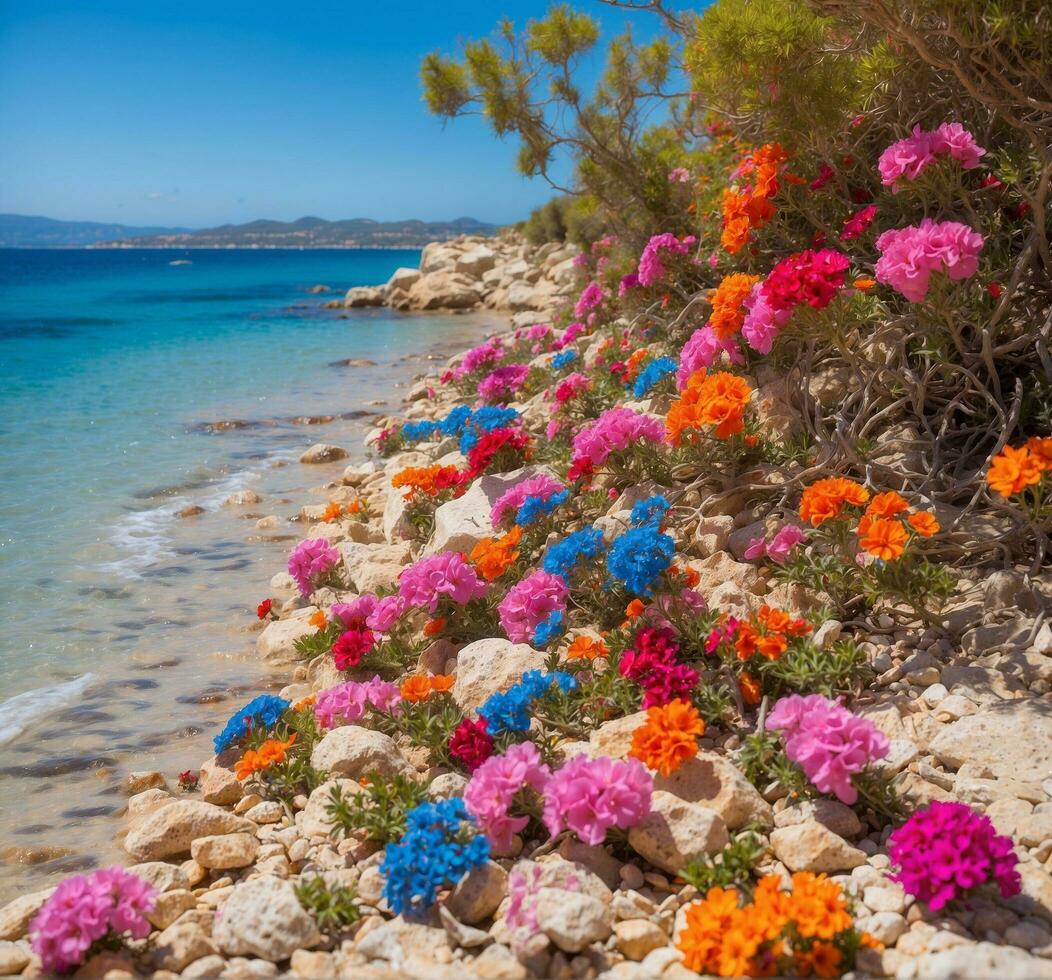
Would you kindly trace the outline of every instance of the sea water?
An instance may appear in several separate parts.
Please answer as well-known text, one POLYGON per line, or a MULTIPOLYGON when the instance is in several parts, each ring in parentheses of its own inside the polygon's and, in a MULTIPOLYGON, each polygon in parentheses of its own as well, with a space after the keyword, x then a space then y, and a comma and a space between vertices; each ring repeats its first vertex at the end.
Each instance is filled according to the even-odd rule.
POLYGON ((419 252, 374 250, 0 250, 0 898, 63 873, 120 858, 114 839, 124 801, 120 781, 130 770, 190 768, 207 756, 210 736, 243 701, 288 679, 269 676, 254 659, 255 605, 305 527, 290 521, 303 503, 325 501, 321 485, 340 476, 343 464, 304 467, 297 458, 313 442, 334 442, 361 456, 361 438, 375 416, 397 410, 400 389, 434 357, 443 356, 502 326, 497 317, 402 314, 388 310, 328 310, 323 304, 351 286, 384 282, 398 266, 417 266, 419 252), (231 493, 253 488, 263 500, 249 507, 223 504, 231 493), (280 519, 275 528, 257 529, 256 521, 272 514, 280 519), (190 505, 205 509, 193 519, 178 516, 190 505))

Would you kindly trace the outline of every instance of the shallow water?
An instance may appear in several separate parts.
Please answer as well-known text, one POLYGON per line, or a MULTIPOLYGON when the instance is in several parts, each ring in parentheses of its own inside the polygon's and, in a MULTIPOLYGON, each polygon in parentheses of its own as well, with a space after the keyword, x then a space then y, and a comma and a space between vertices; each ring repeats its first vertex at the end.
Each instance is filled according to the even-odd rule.
POLYGON ((327 311, 309 288, 325 282, 338 294, 349 286, 382 281, 399 265, 417 265, 418 252, 292 251, 174 252, 136 251, 0 252, 0 617, 0 900, 60 874, 121 858, 113 840, 124 799, 118 784, 127 771, 156 768, 171 774, 205 759, 211 735, 229 714, 254 694, 286 682, 266 675, 254 661, 255 606, 304 526, 286 521, 346 464, 304 466, 295 461, 307 445, 325 440, 357 453, 371 418, 396 409, 401 387, 432 357, 453 352, 502 325, 498 317, 401 314, 389 310, 327 311), (264 501, 250 507, 223 506, 227 495, 241 488, 255 489, 264 501), (278 528, 259 530, 255 520, 271 513, 283 518, 278 528), (180 519, 176 512, 192 503, 206 508, 198 518, 180 519), (375 367, 332 366, 347 358, 370 358, 375 367), (247 424, 215 432, 210 424, 228 419, 247 424), (304 425, 301 416, 333 416, 331 423, 304 425))

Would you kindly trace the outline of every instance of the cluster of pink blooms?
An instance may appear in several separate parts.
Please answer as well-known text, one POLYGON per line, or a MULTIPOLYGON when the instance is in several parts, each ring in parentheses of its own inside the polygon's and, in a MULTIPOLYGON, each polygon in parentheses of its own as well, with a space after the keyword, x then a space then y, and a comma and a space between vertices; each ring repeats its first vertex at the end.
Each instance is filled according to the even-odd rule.
POLYGON ((623 297, 631 290, 639 286, 640 282, 638 273, 629 273, 620 279, 618 287, 618 293, 619 297, 623 297))
POLYGON ((798 305, 806 304, 815 309, 823 309, 830 303, 844 284, 849 263, 847 256, 836 250, 824 248, 793 254, 780 261, 763 282, 756 284, 744 302, 746 313, 741 330, 743 336, 752 348, 763 354, 770 353, 774 342, 798 305))
POLYGON ((530 741, 511 745, 503 755, 490 757, 475 770, 464 789, 463 798, 466 809, 475 819, 493 847, 499 851, 511 850, 513 836, 527 826, 528 818, 524 816, 512 816, 510 811, 516 795, 527 787, 541 793, 551 776, 551 770, 542 761, 537 747, 530 741))
POLYGON ((591 379, 585 374, 575 372, 563 379, 556 387, 554 393, 554 400, 559 406, 563 405, 591 387, 591 379))
POLYGON ((559 337, 551 343, 550 348, 553 352, 563 349, 575 340, 587 329, 585 324, 579 321, 575 321, 568 325, 559 337))
POLYGON ((288 561, 288 572, 294 580, 303 596, 308 597, 314 590, 314 584, 319 577, 334 568, 341 560, 341 555, 338 549, 332 546, 325 538, 303 540, 293 549, 288 561))
POLYGON ((514 516, 528 497, 535 496, 545 501, 566 488, 562 482, 545 473, 540 473, 515 485, 500 496, 491 508, 491 522, 496 528, 507 514, 514 516))
POLYGON ((875 219, 879 209, 874 205, 868 205, 855 213, 845 220, 840 236, 840 240, 847 241, 858 237, 866 231, 875 219))
POLYGON ((510 364, 496 368, 481 381, 478 388, 479 394, 483 401, 492 403, 506 399, 523 386, 528 376, 530 368, 528 364, 510 364))
POLYGON ((605 297, 605 292, 600 283, 593 281, 588 284, 582 292, 574 308, 574 315, 578 317, 584 316, 588 312, 601 305, 605 297))
POLYGON ((501 625, 509 639, 516 643, 529 642, 540 624, 548 619, 553 612, 565 613, 568 588, 561 577, 538 569, 512 587, 498 606, 498 611, 501 625))
POLYGON ((707 325, 694 331, 682 349, 676 378, 678 387, 681 391, 686 388, 689 377, 699 370, 708 370, 722 353, 726 353, 731 363, 743 363, 743 358, 734 337, 722 339, 707 325))
POLYGON ((351 724, 361 718, 368 707, 390 712, 398 706, 401 700, 399 688, 396 684, 384 681, 377 675, 367 682, 348 682, 325 690, 318 694, 313 710, 318 723, 325 729, 351 724))
POLYGON ((154 906, 156 891, 149 883, 119 867, 111 867, 67 879, 61 882, 34 918, 29 929, 33 950, 40 958, 43 969, 48 974, 65 973, 82 964, 93 944, 110 934, 145 939, 152 928, 146 917, 154 906))
POLYGON ((836 702, 816 693, 810 696, 790 695, 779 700, 768 718, 767 727, 781 732, 788 758, 800 766, 810 782, 823 793, 833 793, 843 804, 852 805, 858 800, 858 792, 852 781, 853 775, 862 771, 871 761, 886 757, 889 750, 889 739, 868 720, 853 714, 836 702))
POLYGON ((500 359, 504 354, 502 342, 499 337, 493 337, 465 353, 461 361, 452 371, 452 378, 459 380, 476 371, 485 365, 500 359))
POLYGON ((961 803, 935 801, 915 813, 888 837, 888 851, 891 861, 901 869, 890 877, 901 884, 906 892, 928 905, 936 913, 948 902, 968 895, 972 890, 994 881, 1005 899, 1021 893, 1021 879, 1016 867, 1018 861, 1011 838, 997 833, 990 819, 961 803))
POLYGON ((984 245, 984 237, 966 225, 953 221, 939 222, 926 218, 919 225, 886 231, 876 239, 876 245, 882 254, 875 267, 876 280, 889 285, 912 302, 920 302, 927 296, 932 273, 943 273, 953 280, 964 280, 974 275, 978 267, 978 257, 984 245))
POLYGON ((399 581, 399 595, 408 608, 423 608, 432 613, 436 612, 441 599, 446 595, 460 606, 474 599, 483 598, 487 593, 487 587, 478 577, 474 569, 461 554, 454 552, 441 552, 422 558, 402 571, 399 581))
POLYGON ((677 662, 676 657, 680 649, 672 629, 647 627, 637 631, 632 646, 623 653, 618 669, 622 675, 640 685, 644 691, 642 706, 646 708, 664 705, 678 697, 687 697, 700 679, 699 673, 691 667, 677 662))
POLYGON ((933 131, 925 131, 917 124, 910 136, 891 145, 883 152, 878 162, 878 168, 882 178, 882 183, 897 192, 897 182, 901 177, 912 182, 939 156, 948 155, 959 163, 963 169, 972 169, 978 166, 981 158, 987 152, 975 142, 974 136, 957 123, 943 123, 933 131))
POLYGON ((778 565, 784 564, 792 550, 807 538, 806 533, 794 524, 786 524, 775 533, 769 541, 762 537, 752 538, 744 554, 746 560, 757 560, 765 555, 778 565))
POLYGON ((334 604, 329 611, 333 620, 339 620, 344 627, 349 628, 364 625, 377 632, 387 633, 405 610, 405 604, 401 597, 396 595, 380 597, 370 594, 364 594, 354 598, 351 602, 334 604))
POLYGON ((671 233, 661 233, 651 237, 640 256, 637 273, 639 285, 650 286, 662 280, 667 273, 662 261, 662 252, 677 255, 687 255, 697 240, 695 236, 687 236, 681 240, 671 233))
POLYGON ((685 168, 679 167, 671 170, 668 174, 668 179, 670 183, 688 183, 690 180, 690 172, 685 168))
POLYGON ((661 418, 634 411, 625 407, 614 407, 602 413, 596 421, 578 431, 573 440, 573 463, 586 462, 593 466, 602 466, 613 452, 624 450, 640 442, 662 442, 664 438, 664 424, 661 418))

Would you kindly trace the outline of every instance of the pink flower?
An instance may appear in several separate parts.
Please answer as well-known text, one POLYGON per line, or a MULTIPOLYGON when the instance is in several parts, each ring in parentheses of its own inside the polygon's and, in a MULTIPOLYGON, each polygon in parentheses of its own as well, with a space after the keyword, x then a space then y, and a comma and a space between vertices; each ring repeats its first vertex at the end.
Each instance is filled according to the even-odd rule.
POLYGON ((662 419, 623 407, 615 407, 604 412, 594 423, 579 430, 573 440, 573 462, 586 460, 594 466, 603 465, 613 452, 624 450, 640 442, 661 443, 664 437, 664 425, 662 419))
POLYGON ((515 514, 525 501, 527 497, 534 496, 540 497, 545 501, 566 488, 565 484, 545 473, 540 473, 517 484, 506 491, 497 499, 491 510, 491 522, 496 528, 507 513, 515 514))
POLYGON ((688 236, 681 240, 671 233, 663 233, 652 236, 641 254, 637 271, 639 284, 643 286, 650 286, 664 278, 667 273, 661 259, 661 253, 666 252, 677 255, 686 255, 697 239, 693 236, 688 236))
POLYGON ((40 957, 43 970, 49 974, 66 973, 82 964, 92 944, 110 934, 121 936, 127 934, 136 939, 145 939, 152 929, 146 915, 153 909, 157 893, 149 883, 119 867, 113 867, 66 879, 60 883, 31 922, 29 929, 33 950, 40 957))
POLYGON ((567 326, 558 339, 552 342, 551 347, 551 351, 561 350, 574 341, 586 328, 585 324, 579 321, 575 321, 567 326))
POLYGON ((888 738, 869 721, 853 714, 836 702, 817 694, 805 697, 793 695, 779 699, 768 718, 768 728, 781 731, 788 758, 800 766, 809 780, 823 793, 833 793, 843 804, 852 805, 858 800, 858 794, 851 777, 861 771, 873 760, 886 757, 890 748, 888 738))
POLYGON ((853 239, 863 234, 873 221, 878 211, 877 206, 869 205, 856 212, 845 220, 841 234, 840 239, 845 241, 853 239))
POLYGON ((554 612, 565 612, 565 600, 569 591, 562 578, 541 570, 537 570, 513 586, 498 606, 501 625, 509 639, 516 643, 530 642, 539 624, 545 621, 554 612))
POLYGON ((806 534, 795 525, 787 524, 778 530, 766 547, 768 557, 777 564, 783 564, 792 550, 806 539, 806 534))
POLYGON ((764 537, 761 536, 750 539, 748 546, 744 552, 743 557, 750 561, 758 559, 764 556, 766 552, 766 542, 764 537))
POLYGON ((478 388, 479 395, 483 401, 492 403, 506 399, 523 386, 528 376, 530 368, 528 364, 511 364, 496 368, 481 381, 478 388))
POLYGON ((820 190, 835 176, 835 171, 829 164, 822 164, 819 170, 819 174, 809 186, 809 190, 813 192, 820 190))
POLYGON ((586 375, 576 372, 563 379, 555 388, 554 397, 556 403, 561 406, 574 398, 591 387, 591 379, 586 375))
POLYGON ((713 365, 721 353, 725 353, 731 363, 742 363, 743 359, 737 343, 733 337, 722 339, 707 325, 694 331, 682 349, 677 374, 677 387, 681 390, 685 389, 690 376, 700 369, 708 369, 713 365))
POLYGON ((623 297, 631 290, 638 287, 640 284, 638 273, 630 273, 620 278, 618 289, 618 296, 623 297))
POLYGON ((978 145, 973 135, 957 122, 944 122, 931 134, 933 152, 937 154, 948 154, 961 165, 962 169, 973 169, 980 165, 980 159, 987 151, 978 145))
POLYGON ((314 583, 321 576, 336 566, 341 560, 341 553, 324 538, 305 540, 299 543, 290 555, 288 562, 288 571, 296 583, 302 595, 307 598, 314 590, 314 583))
POLYGON ((750 347, 762 354, 769 354, 777 337, 791 316, 791 309, 778 310, 771 306, 762 289, 762 283, 758 283, 753 288, 743 304, 747 311, 740 332, 750 347))
POLYGON ((602 843, 608 830, 614 827, 628 829, 638 824, 650 811, 653 779, 637 759, 618 762, 606 757, 591 759, 584 755, 574 757, 549 779, 544 789, 543 820, 552 837, 567 828, 575 832, 583 842, 594 846, 602 843))
POLYGON ((670 183, 688 183, 690 180, 690 172, 685 168, 680 167, 672 169, 668 174, 668 179, 670 183))
POLYGON ((483 598, 487 593, 487 587, 478 577, 473 567, 467 563, 462 555, 454 552, 442 552, 421 559, 404 569, 399 580, 399 595, 408 608, 423 608, 432 613, 436 612, 441 599, 446 595, 456 603, 462 605, 474 599, 483 598))
POLYGON ((359 719, 370 706, 377 710, 389 712, 397 708, 402 698, 397 685, 383 680, 377 675, 367 682, 349 682, 335 686, 319 693, 314 705, 314 714, 322 728, 327 729, 352 724, 359 719))
POLYGON ((574 315, 579 317, 601 305, 605 297, 605 293, 600 283, 592 281, 588 284, 582 292, 574 308, 574 315))
POLYGON ((978 267, 978 257, 984 245, 984 237, 966 225, 956 222, 937 222, 926 218, 918 225, 885 231, 876 241, 877 248, 882 254, 875 267, 876 279, 891 286, 912 302, 920 302, 926 297, 932 273, 945 273, 951 280, 962 280, 974 275, 978 267))
POLYGON ((913 182, 919 175, 934 159, 932 135, 916 124, 911 136, 892 144, 885 149, 878 161, 878 168, 884 185, 893 187, 901 177, 913 182))
POLYGON ((523 788, 528 787, 539 793, 543 792, 551 774, 549 767, 542 762, 539 751, 532 742, 524 742, 511 745, 503 755, 490 757, 475 770, 462 794, 465 806, 495 849, 502 851, 510 850, 513 835, 525 828, 529 818, 525 816, 514 817, 509 813, 515 797, 523 788))
POLYGON ((460 363, 453 371, 453 378, 459 380, 476 371, 487 364, 500 359, 504 354, 502 340, 498 337, 494 337, 466 352, 460 363))

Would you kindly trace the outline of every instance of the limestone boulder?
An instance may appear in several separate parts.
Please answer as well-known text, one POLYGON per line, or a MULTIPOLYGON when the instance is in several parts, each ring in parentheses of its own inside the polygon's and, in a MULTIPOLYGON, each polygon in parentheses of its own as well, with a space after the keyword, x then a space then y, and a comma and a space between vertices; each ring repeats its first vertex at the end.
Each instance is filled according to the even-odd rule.
POLYGON ((477 708, 493 693, 507 688, 519 680, 524 671, 544 668, 547 655, 525 644, 515 644, 504 638, 489 638, 476 641, 463 648, 458 655, 456 680, 452 691, 453 697, 457 704, 466 711, 477 708))
POLYGON ((454 271, 475 278, 479 278, 486 272, 494 267, 497 261, 497 255, 493 250, 481 244, 458 256, 454 262, 454 271))
POLYGON ((611 919, 608 906, 587 894, 545 887, 539 889, 534 899, 534 910, 538 926, 559 949, 568 953, 578 953, 594 942, 605 940, 611 933, 611 919))
POLYGON ((308 949, 322 940, 312 917, 299 903, 293 885, 285 880, 273 877, 263 877, 237 884, 222 907, 213 927, 213 939, 225 954, 237 956, 254 956, 275 963, 287 959, 296 949, 308 949))
POLYGON ((349 454, 345 449, 331 444, 317 443, 308 448, 301 456, 299 461, 304 464, 321 464, 333 462, 347 458, 349 454))
POLYGON ((827 827, 815 821, 806 821, 795 825, 778 828, 771 832, 770 841, 776 856, 791 871, 806 871, 831 874, 850 870, 866 863, 866 854, 850 844, 827 827))
POLYGON ((384 776, 411 775, 413 771, 399 751, 395 742, 384 733, 355 725, 349 725, 331 729, 314 747, 310 763, 318 770, 360 779, 374 770, 384 776))
POLYGON ((186 854, 190 851, 191 842, 198 838, 217 834, 254 833, 256 827, 252 822, 211 804, 195 800, 179 800, 167 804, 144 818, 126 837, 124 843, 125 850, 139 861, 150 861, 186 854))
POLYGON ((359 308, 378 307, 384 304, 385 292, 382 287, 359 286, 350 288, 346 293, 343 303, 344 308, 359 308))
POLYGON ((16 941, 26 935, 30 922, 54 891, 54 888, 48 888, 18 897, 0 909, 0 941, 16 941))
POLYGON ((735 766, 716 753, 700 750, 696 756, 683 762, 670 776, 655 775, 654 788, 667 791, 684 800, 701 805, 718 813, 728 828, 733 831, 753 822, 765 828, 773 825, 773 811, 771 806, 735 766))
POLYGON ((388 293, 396 290, 408 293, 412 286, 419 280, 421 273, 419 269, 404 267, 399 267, 390 277, 385 287, 388 293))
POLYGON ((1039 699, 1017 699, 993 704, 986 710, 962 718, 944 727, 931 743, 930 750, 941 763, 953 769, 959 768, 967 762, 988 769, 995 778, 1017 778, 1021 772, 1046 773, 1052 771, 1052 714, 1039 699))
POLYGON ((265 662, 273 666, 288 666, 299 662, 303 657, 295 648, 294 642, 317 631, 308 621, 309 616, 317 610, 312 606, 295 612, 288 618, 270 621, 256 639, 256 648, 258 656, 265 662))
POLYGON ((655 790, 652 797, 650 814, 629 831, 629 845, 651 864, 675 875, 690 861, 702 855, 711 855, 722 849, 729 841, 726 825, 718 813, 701 805, 689 802, 665 791, 655 790))
POLYGON ((259 842, 255 834, 241 833, 214 835, 195 839, 191 844, 191 857, 204 868, 226 870, 246 867, 254 861, 259 848, 259 842))
POLYGON ((469 309, 478 305, 482 298, 477 280, 446 270, 424 273, 409 290, 409 301, 412 308, 422 310, 449 309, 469 309))

